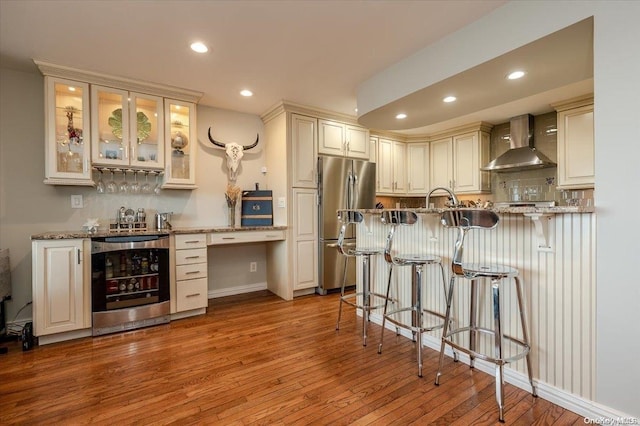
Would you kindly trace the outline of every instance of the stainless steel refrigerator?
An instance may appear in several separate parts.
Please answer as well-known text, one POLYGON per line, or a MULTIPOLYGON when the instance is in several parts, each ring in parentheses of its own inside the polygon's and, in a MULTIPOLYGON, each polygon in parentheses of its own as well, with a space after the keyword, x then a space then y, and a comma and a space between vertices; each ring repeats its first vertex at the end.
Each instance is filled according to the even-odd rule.
MULTIPOLYGON (((368 161, 324 156, 318 157, 319 219, 319 294, 327 294, 327 291, 341 287, 343 278, 344 258, 338 251, 337 246, 338 237, 341 225, 337 217, 337 209, 372 209, 375 205, 375 192, 376 164, 368 161)), ((356 276, 355 262, 352 258, 348 263, 347 274, 347 284, 354 285, 356 276)), ((355 242, 355 236, 352 228, 347 236, 351 241, 344 242, 355 242)))

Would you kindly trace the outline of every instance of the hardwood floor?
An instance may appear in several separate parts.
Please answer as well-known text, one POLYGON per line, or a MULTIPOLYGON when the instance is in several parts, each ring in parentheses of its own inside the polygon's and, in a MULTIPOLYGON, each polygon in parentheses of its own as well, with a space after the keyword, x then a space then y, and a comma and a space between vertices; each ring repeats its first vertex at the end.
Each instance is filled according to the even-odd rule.
MULTIPOLYGON (((371 323, 368 348, 361 345, 361 322, 352 309, 345 308, 340 332, 335 331, 338 302, 337 295, 302 297, 288 303, 266 291, 211 300, 207 315, 174 321, 169 324, 125 333, 47 345, 23 353, 17 343, 10 344, 9 354, 0 356, 0 424, 315 424, 385 425, 389 424, 482 425, 497 423, 493 377, 447 358, 443 379, 439 388, 433 384, 438 358, 436 351, 424 349, 424 378, 417 378, 414 343, 387 330, 384 352, 378 356, 377 344, 381 327, 371 323)), ((550 425, 583 424, 583 418, 513 386, 506 384, 506 422, 515 425, 545 424, 550 425)))

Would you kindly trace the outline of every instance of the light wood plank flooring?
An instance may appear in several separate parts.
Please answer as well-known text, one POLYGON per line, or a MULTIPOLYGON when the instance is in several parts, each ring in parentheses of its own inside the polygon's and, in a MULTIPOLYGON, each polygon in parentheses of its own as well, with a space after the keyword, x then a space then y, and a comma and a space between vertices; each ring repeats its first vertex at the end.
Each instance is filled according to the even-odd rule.
MULTIPOLYGON (((484 425, 497 423, 493 377, 447 358, 443 380, 438 388, 433 383, 439 354, 430 349, 424 349, 424 378, 417 378, 414 345, 410 340, 385 331, 385 351, 378 356, 377 345, 381 328, 372 322, 368 347, 361 345, 361 320, 349 306, 345 308, 340 332, 335 331, 338 302, 337 295, 304 297, 287 302, 266 291, 211 300, 207 315, 174 321, 167 325, 96 338, 87 338, 39 347, 23 353, 17 343, 9 343, 9 354, 0 356, 0 424, 222 424, 328 424, 385 425, 389 424, 484 425)), ((506 423, 517 425, 545 424, 550 425, 583 424, 583 418, 513 386, 506 384, 506 423)))

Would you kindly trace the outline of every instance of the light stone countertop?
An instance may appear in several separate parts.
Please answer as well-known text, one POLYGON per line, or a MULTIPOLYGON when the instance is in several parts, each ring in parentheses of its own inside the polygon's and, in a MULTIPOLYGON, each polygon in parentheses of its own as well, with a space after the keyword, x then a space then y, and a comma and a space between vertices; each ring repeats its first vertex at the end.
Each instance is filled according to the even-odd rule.
MULTIPOLYGON (((555 206, 553 207, 505 207, 495 208, 495 207, 488 209, 497 213, 506 214, 529 214, 533 213, 544 214, 568 214, 595 213, 595 207, 591 206, 555 206)), ((420 214, 440 214, 445 211, 451 209, 447 208, 411 208, 389 209, 354 209, 358 212, 371 214, 380 213, 384 211, 399 210, 413 211, 420 214)), ((466 209, 476 209, 474 208, 463 208, 466 209)))
POLYGON ((46 240, 69 239, 94 238, 101 237, 135 236, 154 235, 189 234, 200 233, 217 233, 234 232, 255 231, 286 230, 287 226, 246 226, 233 228, 227 227, 176 227, 171 230, 154 230, 125 232, 127 231, 116 232, 100 231, 93 233, 81 230, 77 231, 57 231, 35 234, 31 235, 31 240, 46 240))

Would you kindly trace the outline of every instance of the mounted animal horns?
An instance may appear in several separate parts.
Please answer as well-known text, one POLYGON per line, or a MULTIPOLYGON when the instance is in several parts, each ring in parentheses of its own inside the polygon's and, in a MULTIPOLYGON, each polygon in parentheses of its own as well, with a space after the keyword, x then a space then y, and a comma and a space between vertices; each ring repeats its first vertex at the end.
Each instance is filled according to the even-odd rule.
MULTIPOLYGON (((211 126, 208 131, 208 137, 211 142, 215 145, 224 148, 226 147, 226 144, 217 141, 212 138, 210 131, 211 133, 211 126)), ((242 146, 243 150, 248 150, 253 148, 258 145, 259 137, 259 133, 258 133, 255 141, 253 144, 245 146, 244 145, 242 146)))

